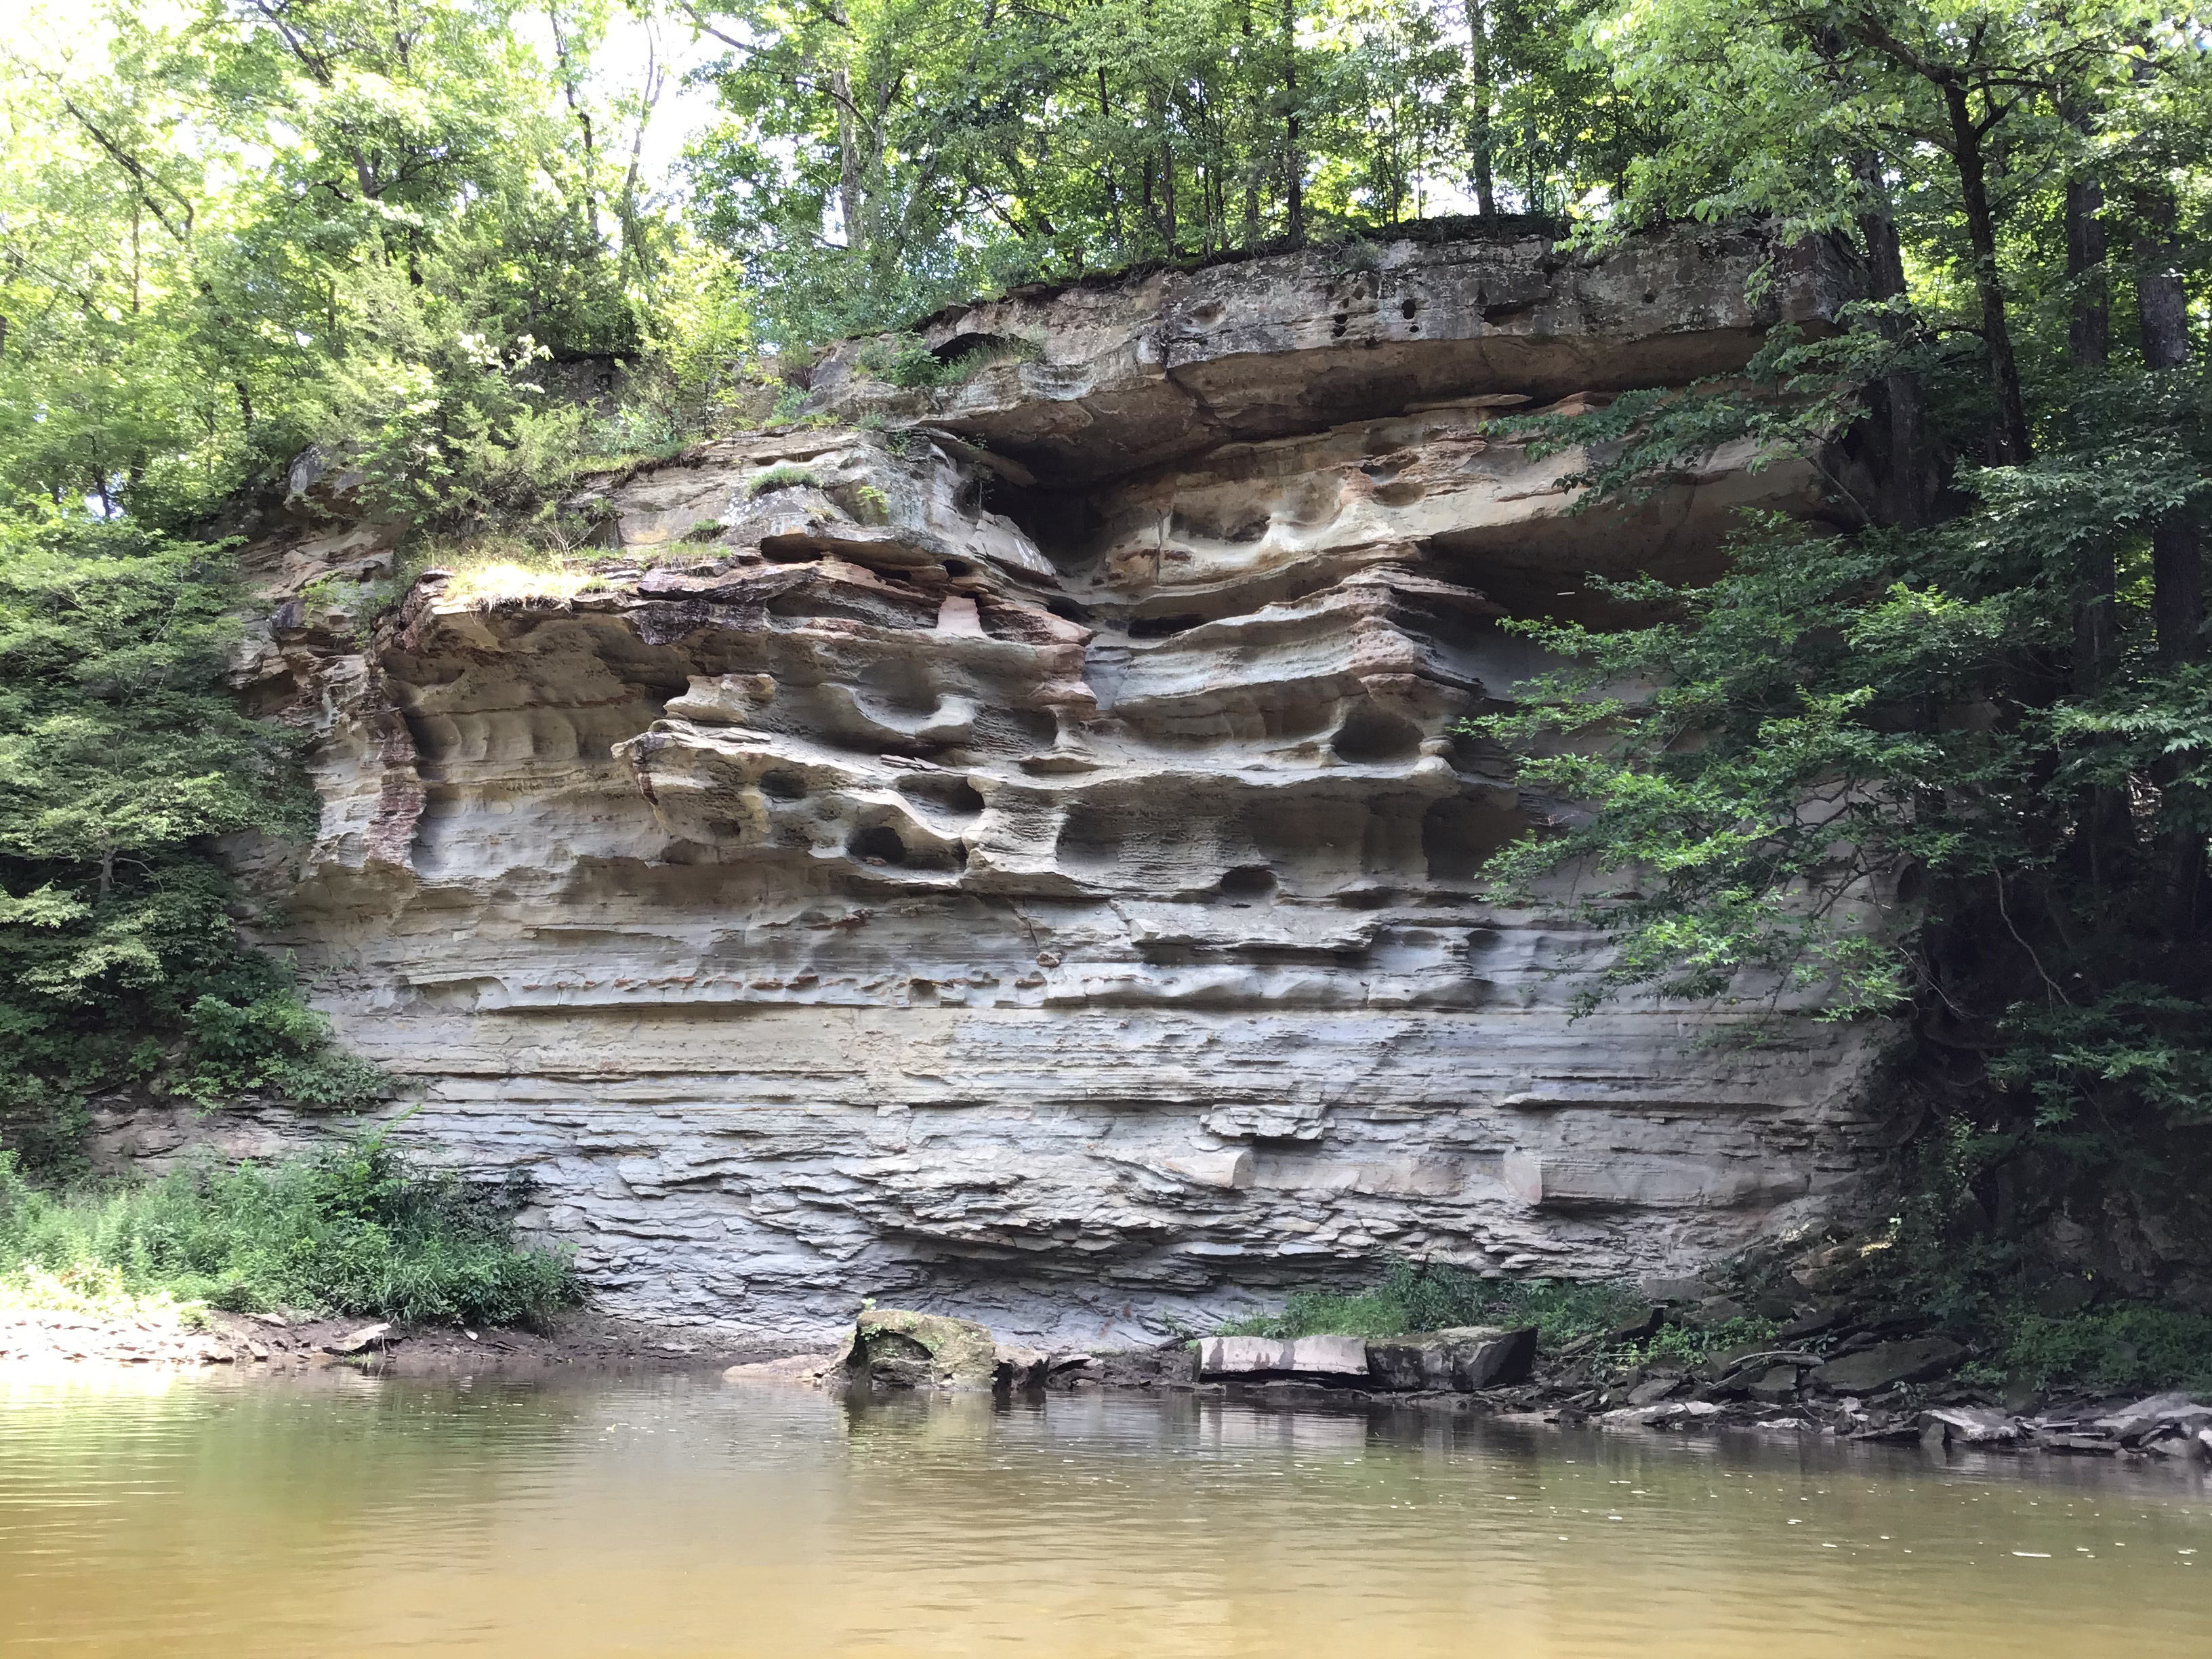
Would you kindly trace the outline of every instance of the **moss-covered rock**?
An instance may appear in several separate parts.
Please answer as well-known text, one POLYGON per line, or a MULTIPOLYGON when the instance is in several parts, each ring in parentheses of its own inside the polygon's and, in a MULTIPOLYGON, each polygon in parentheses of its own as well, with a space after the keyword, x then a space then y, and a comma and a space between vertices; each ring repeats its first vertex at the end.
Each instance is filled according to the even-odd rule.
POLYGON ((976 1322, 906 1310, 878 1309, 864 1311, 858 1319, 846 1369, 854 1381, 901 1389, 989 1389, 994 1384, 998 1353, 991 1332, 976 1322))

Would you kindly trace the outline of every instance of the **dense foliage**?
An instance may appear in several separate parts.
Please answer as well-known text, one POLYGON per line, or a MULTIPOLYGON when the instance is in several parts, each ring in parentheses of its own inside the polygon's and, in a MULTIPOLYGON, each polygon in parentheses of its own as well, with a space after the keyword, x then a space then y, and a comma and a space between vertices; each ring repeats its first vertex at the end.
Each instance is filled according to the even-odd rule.
POLYGON ((2142 1284, 2187 1261, 2179 1239, 2207 1236, 2204 1173, 2212 1147, 2212 896, 2205 866, 2212 674, 2207 665, 2201 526, 2212 495, 2212 420, 2202 351, 2211 64, 2203 38, 2148 7, 2072 4, 2030 14, 1976 4, 1854 3, 1784 10, 1746 34, 1740 6, 1701 0, 1627 10, 1607 24, 1624 81, 1701 90, 1634 173, 1621 217, 1765 210, 1852 256, 1871 293, 1838 339, 1775 341, 1741 386, 1625 397, 1571 437, 1615 442, 1584 479, 1604 497, 1656 486, 1723 437, 1826 456, 1839 505, 1834 524, 1751 526, 1717 581, 1676 589, 1647 580, 1607 589, 1638 625, 1516 624, 1571 663, 1478 727, 1522 756, 1522 781, 1577 808, 1492 866, 1504 890, 1532 892, 1571 876, 1586 915, 1619 939, 1610 989, 1905 1018, 1918 1045, 1908 1076, 1936 1116, 1910 1214, 1956 1275, 2014 1272, 2022 1250, 2056 1242, 2142 1284))
POLYGON ((174 8, 116 7, 94 19, 26 9, 0 66, 0 1134, 41 1167, 64 1164, 88 1096, 125 1084, 169 1089, 208 1105, 258 1092, 320 1106, 358 1106, 378 1093, 376 1074, 333 1050, 283 967, 240 943, 232 917, 240 901, 212 850, 235 832, 298 836, 315 823, 288 732, 244 718, 222 680, 243 608, 223 532, 275 507, 301 453, 319 445, 362 478, 349 508, 440 529, 530 517, 592 453, 669 447, 689 415, 726 390, 731 363, 714 282, 649 201, 633 154, 653 86, 598 94, 582 78, 606 11, 588 4, 556 12, 550 53, 526 44, 520 5, 447 0, 196 0, 174 8), (616 389, 595 403, 562 393, 572 386, 616 389))
POLYGON ((368 1138, 313 1159, 266 1169, 251 1164, 179 1172, 144 1185, 54 1195, 27 1182, 7 1152, 0 1153, 0 1281, 33 1279, 92 1302, 161 1297, 236 1311, 295 1310, 446 1324, 536 1324, 579 1298, 576 1279, 566 1256, 515 1243, 513 1222, 526 1194, 514 1188, 472 1186, 448 1174, 413 1168, 381 1140, 368 1138))
POLYGON ((356 1105, 377 1092, 376 1073, 328 1046, 324 1022, 302 1005, 281 966, 240 943, 231 918, 232 884, 205 853, 212 839, 239 830, 295 831, 313 822, 285 731, 244 715, 220 678, 238 623, 221 553, 134 525, 28 509, 0 526, 0 1130, 42 1166, 64 1161, 88 1095, 106 1085, 158 1079, 207 1104, 259 1090, 320 1105, 356 1105))
POLYGON ((841 5, 681 3, 678 11, 728 50, 710 70, 728 118, 694 143, 690 163, 703 228, 742 261, 763 324, 786 339, 890 326, 994 284, 1348 234, 1460 207, 1563 214, 1595 182, 1624 178, 1648 113, 1618 94, 1578 31, 1591 8, 1579 0, 1073 0, 1060 4, 874 0, 841 5))

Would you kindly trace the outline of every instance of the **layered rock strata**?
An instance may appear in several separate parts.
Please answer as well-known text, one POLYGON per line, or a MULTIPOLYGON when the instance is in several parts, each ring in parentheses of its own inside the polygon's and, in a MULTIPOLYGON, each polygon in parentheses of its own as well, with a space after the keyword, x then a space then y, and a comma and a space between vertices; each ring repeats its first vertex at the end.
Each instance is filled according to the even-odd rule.
POLYGON ((1586 575, 1710 570, 1734 509, 1818 507, 1813 470, 1722 453, 1628 515, 1573 513, 1577 452, 1534 459, 1498 414, 1578 409, 1620 388, 1730 372, 1778 320, 1819 325, 1838 289, 1807 257, 1782 256, 1757 306, 1745 280, 1772 252, 1751 238, 1675 234, 1587 258, 1527 239, 1282 257, 998 301, 933 319, 926 337, 948 359, 1000 358, 956 388, 904 392, 868 377, 859 346, 831 355, 798 428, 727 439, 574 502, 605 544, 599 586, 471 599, 433 572, 363 644, 333 594, 386 557, 374 529, 327 529, 261 550, 272 586, 294 589, 241 678, 257 708, 317 725, 323 828, 313 848, 255 854, 287 917, 269 942, 297 951, 345 1039, 403 1076, 422 1108, 404 1129, 470 1167, 533 1176, 544 1227, 617 1311, 805 1336, 848 1324, 864 1295, 973 1316, 1038 1341, 1153 1334, 1406 1253, 1510 1273, 1625 1274, 1691 1262, 1850 1196, 1881 1133, 1860 1039, 1810 1024, 1754 1050, 1711 1043, 1730 1014, 1636 1001, 1569 1019, 1595 941, 1558 919, 1486 903, 1476 873, 1490 851, 1563 809, 1516 792, 1498 757, 1454 731, 1542 665, 1501 620, 1581 606, 1586 575))

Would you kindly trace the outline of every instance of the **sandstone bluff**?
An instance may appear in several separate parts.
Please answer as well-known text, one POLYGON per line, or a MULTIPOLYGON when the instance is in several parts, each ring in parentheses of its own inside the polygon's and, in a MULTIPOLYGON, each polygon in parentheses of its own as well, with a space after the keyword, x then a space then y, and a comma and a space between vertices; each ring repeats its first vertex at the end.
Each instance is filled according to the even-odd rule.
MULTIPOLYGON (((604 586, 568 597, 465 605, 432 573, 363 641, 344 595, 391 568, 390 532, 307 514, 255 551, 274 609, 240 676, 255 708, 315 726, 323 825, 313 848, 244 849, 283 908, 266 942, 297 952, 344 1039, 408 1081, 411 1134, 474 1170, 530 1176, 538 1228, 570 1243, 604 1305, 627 1315, 804 1337, 848 1324, 863 1296, 967 1316, 1037 1341, 1127 1338, 1209 1322, 1285 1285, 1366 1274, 1385 1254, 1417 1253, 1506 1273, 1626 1273, 1678 1267, 1849 1199, 1886 1136, 1868 1043, 1829 1026, 1748 1051, 1703 1042, 1729 1014, 1637 1001, 1570 1021, 1595 941, 1558 919, 1486 905, 1473 878, 1487 852, 1560 807, 1517 793, 1497 757, 1453 732, 1539 665, 1498 619, 1582 605, 1583 575, 1706 570, 1736 508, 1819 509, 1815 470, 1723 453, 1630 516, 1569 513, 1573 453, 1534 460, 1491 420, 1733 369, 1778 321, 1820 325, 1843 289, 1810 254, 1783 253, 1755 305, 1745 278, 1773 252, 1749 236, 1673 233, 1591 258, 1528 237, 1322 250, 1011 296, 932 319, 924 337, 946 359, 985 347, 999 359, 956 387, 904 392, 869 375, 855 345, 818 363, 799 426, 728 438, 574 502, 599 527, 604 586)), ((110 1151, 159 1157, 188 1129, 143 1114, 107 1121, 110 1151)), ((274 1110, 232 1135, 240 1147, 304 1132, 274 1110)), ((295 481, 307 501, 344 501, 309 465, 295 481)))

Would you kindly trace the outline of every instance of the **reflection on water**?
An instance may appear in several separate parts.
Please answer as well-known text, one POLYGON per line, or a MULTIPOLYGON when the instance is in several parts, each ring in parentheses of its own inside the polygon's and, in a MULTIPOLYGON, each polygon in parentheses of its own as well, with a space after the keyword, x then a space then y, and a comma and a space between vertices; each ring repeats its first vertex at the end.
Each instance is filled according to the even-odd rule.
POLYGON ((2200 1477, 2073 1462, 1927 1463, 1910 1453, 1805 1442, 1561 1436, 1407 1410, 1275 1410, 1211 1400, 1066 1398, 1009 1407, 969 1398, 855 1406, 818 1395, 678 1378, 524 1385, 382 1382, 334 1374, 240 1387, 194 1379, 0 1384, 0 1654, 296 1656, 309 1650, 514 1656, 1483 1656, 1483 1659, 2159 1657, 2212 1651, 2212 1496, 2200 1477))

